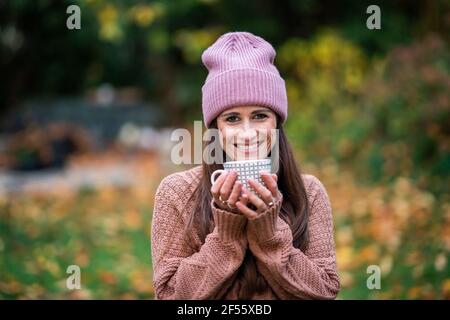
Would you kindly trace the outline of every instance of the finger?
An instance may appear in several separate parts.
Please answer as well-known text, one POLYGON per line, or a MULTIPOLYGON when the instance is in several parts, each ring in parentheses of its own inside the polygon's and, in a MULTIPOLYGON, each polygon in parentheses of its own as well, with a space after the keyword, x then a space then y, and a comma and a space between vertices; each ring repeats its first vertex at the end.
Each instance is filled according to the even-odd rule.
POLYGON ((266 174, 262 174, 262 179, 267 187, 271 193, 272 197, 277 197, 278 193, 278 186, 276 181, 274 180, 272 175, 266 174))
POLYGON ((229 174, 230 173, 226 171, 222 173, 221 173, 219 177, 214 184, 211 189, 211 192, 214 200, 218 207, 222 209, 227 209, 224 204, 220 199, 219 197, 220 195, 220 189, 229 174))
POLYGON ((252 179, 248 179, 250 186, 254 188, 257 193, 261 196, 261 198, 264 202, 265 203, 270 203, 273 199, 272 193, 265 187, 257 181, 252 179))
POLYGON ((278 176, 275 174, 271 174, 271 175, 276 182, 278 181, 278 176))
POLYGON ((247 195, 249 199, 250 202, 256 207, 258 212, 261 212, 268 208, 264 201, 257 196, 252 192, 251 192, 248 190, 243 186, 243 190, 247 195))
POLYGON ((239 200, 236 204, 236 206, 242 214, 243 214, 249 219, 253 219, 257 216, 257 212, 254 211, 250 209, 240 201, 239 200))
POLYGON ((226 172, 221 173, 219 177, 215 182, 212 187, 211 189, 211 193, 218 198, 220 189, 223 183, 228 175, 228 172, 224 171, 226 172))
MULTIPOLYGON (((249 199, 248 200, 248 195, 244 193, 243 193, 240 198, 239 201, 240 202, 244 205, 247 206, 249 199)), ((242 192, 242 188, 241 186, 241 190, 242 192)))
POLYGON ((241 182, 237 181, 234 185, 233 189, 227 201, 231 206, 235 206, 236 201, 237 202, 240 195, 242 186, 241 182))
POLYGON ((222 200, 227 201, 231 193, 237 177, 237 172, 235 171, 231 171, 223 183, 219 193, 220 193, 222 200))

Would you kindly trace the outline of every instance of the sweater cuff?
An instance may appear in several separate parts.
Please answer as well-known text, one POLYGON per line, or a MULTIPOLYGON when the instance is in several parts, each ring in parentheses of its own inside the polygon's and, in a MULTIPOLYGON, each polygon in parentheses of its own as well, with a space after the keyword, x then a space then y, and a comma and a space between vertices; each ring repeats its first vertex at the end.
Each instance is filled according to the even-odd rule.
POLYGON ((244 236, 244 231, 246 224, 247 220, 245 216, 241 214, 236 214, 219 208, 215 206, 213 199, 211 205, 213 216, 216 228, 220 238, 225 242, 229 242, 237 240, 244 236))
POLYGON ((250 232, 254 232, 255 236, 259 238, 260 237, 266 239, 272 238, 277 230, 277 226, 279 214, 283 200, 282 195, 272 206, 265 211, 259 214, 256 218, 248 220, 248 229, 250 232))

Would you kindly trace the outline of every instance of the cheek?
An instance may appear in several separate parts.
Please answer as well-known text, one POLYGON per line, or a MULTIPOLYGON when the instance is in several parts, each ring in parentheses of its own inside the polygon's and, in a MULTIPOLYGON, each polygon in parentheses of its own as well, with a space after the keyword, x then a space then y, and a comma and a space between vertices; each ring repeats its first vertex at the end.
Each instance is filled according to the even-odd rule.
POLYGON ((259 134, 261 135, 260 141, 266 142, 267 146, 270 148, 271 145, 275 142, 276 138, 276 128, 271 126, 265 126, 263 129, 262 127, 259 134))
POLYGON ((228 148, 232 146, 235 140, 235 135, 232 130, 228 129, 223 129, 219 131, 220 133, 220 142, 223 149, 224 149, 228 148))
POLYGON ((275 117, 273 118, 267 133, 267 139, 269 150, 270 150, 273 145, 276 141, 278 135, 277 134, 276 123, 276 119, 275 117))

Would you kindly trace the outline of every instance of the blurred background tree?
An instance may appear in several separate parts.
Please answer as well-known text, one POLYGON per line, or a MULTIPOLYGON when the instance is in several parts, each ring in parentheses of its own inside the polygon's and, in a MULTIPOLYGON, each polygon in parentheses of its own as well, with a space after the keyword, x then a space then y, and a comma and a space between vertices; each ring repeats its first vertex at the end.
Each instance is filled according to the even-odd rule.
POLYGON ((248 30, 265 38, 277 48, 292 38, 309 39, 326 26, 341 31, 343 36, 359 47, 370 57, 383 54, 399 43, 406 43, 431 31, 448 38, 448 3, 444 1, 379 1, 378 5, 382 7, 382 31, 371 31, 364 27, 367 16, 365 11, 370 1, 286 1, 231 1, 209 0, 159 1, 117 0, 113 1, 93 0, 63 1, 49 0, 34 2, 18 0, 4 1, 0 2, 1 49, 0 54, 1 68, 6 76, 1 79, 1 112, 11 108, 26 96, 59 94, 73 95, 106 82, 116 86, 135 86, 145 89, 146 95, 156 102, 176 111, 170 120, 179 125, 189 114, 199 118, 200 89, 206 75, 200 60, 201 52, 215 40, 221 33, 232 30, 248 30), (82 31, 70 31, 64 26, 67 18, 66 9, 71 4, 80 5, 82 16, 82 31))

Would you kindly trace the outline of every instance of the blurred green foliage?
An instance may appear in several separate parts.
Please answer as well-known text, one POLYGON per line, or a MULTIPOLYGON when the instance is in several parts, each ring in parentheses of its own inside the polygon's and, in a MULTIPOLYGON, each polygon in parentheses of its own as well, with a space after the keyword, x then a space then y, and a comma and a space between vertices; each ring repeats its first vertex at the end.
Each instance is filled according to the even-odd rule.
POLYGON ((273 1, 171 0, 148 1, 132 0, 89 0, 65 1, 55 0, 33 1, 12 0, 1 2, 0 19, 0 68, 7 77, 0 78, 0 112, 13 107, 27 97, 61 95, 76 95, 106 82, 118 87, 133 86, 143 89, 148 99, 167 108, 173 115, 171 124, 179 125, 186 119, 191 120, 200 118, 201 86, 206 76, 206 69, 201 65, 200 53, 222 33, 229 31, 243 30, 252 32, 265 38, 277 48, 282 46, 292 38, 309 39, 325 27, 341 30, 344 36, 369 55, 384 54, 396 45, 432 31, 445 35, 445 9, 449 8, 446 1, 429 2, 425 4, 419 1, 379 1, 378 5, 382 7, 382 21, 385 32, 367 30, 365 26, 367 16, 366 9, 371 1, 304 1, 290 0, 281 2, 273 1), (67 30, 66 25, 66 7, 75 3, 81 7, 81 30, 67 30))
POLYGON ((49 195, 20 195, 6 199, 2 197, 0 201, 0 235, 0 299, 149 299, 153 297, 153 288, 151 267, 149 234, 152 202, 148 200, 149 188, 145 186, 145 198, 139 186, 130 188, 103 188, 99 189, 83 188, 76 193, 66 192, 49 195), (78 265, 81 270, 81 290, 67 290, 66 280, 70 275, 65 272, 70 265, 78 265))
POLYGON ((287 127, 292 140, 300 150, 313 149, 304 160, 318 161, 322 158, 331 156, 343 165, 351 166, 362 180, 377 182, 389 182, 397 176, 406 176, 415 178, 422 187, 441 194, 447 192, 450 169, 449 134, 448 126, 450 107, 450 59, 448 45, 439 37, 431 36, 407 46, 400 46, 383 58, 369 58, 362 50, 335 32, 326 31, 310 41, 292 39, 280 48, 279 61, 284 73, 288 75, 287 83, 290 107, 290 116, 287 127))

